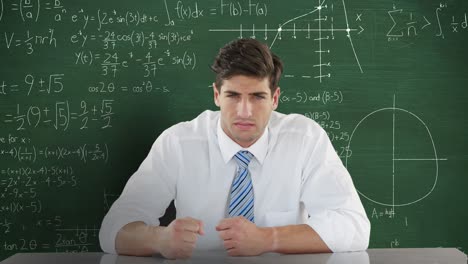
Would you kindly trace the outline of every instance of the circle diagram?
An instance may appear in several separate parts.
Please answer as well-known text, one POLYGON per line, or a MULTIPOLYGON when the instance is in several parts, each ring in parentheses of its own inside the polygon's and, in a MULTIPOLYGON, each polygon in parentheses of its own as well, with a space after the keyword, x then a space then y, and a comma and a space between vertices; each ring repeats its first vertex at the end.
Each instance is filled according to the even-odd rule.
POLYGON ((438 175, 438 160, 436 148, 430 131, 424 121, 415 114, 402 108, 389 107, 376 110, 364 117, 356 126, 351 134, 348 144, 348 154, 345 159, 345 164, 352 177, 357 190, 366 199, 377 204, 388 206, 404 206, 416 203, 427 197, 434 189, 437 183, 438 175))

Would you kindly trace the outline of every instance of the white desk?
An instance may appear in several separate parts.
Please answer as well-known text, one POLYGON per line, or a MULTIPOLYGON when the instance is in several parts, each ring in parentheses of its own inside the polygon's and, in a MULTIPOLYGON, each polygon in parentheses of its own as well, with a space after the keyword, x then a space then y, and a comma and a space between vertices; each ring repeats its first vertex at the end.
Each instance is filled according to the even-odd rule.
POLYGON ((219 263, 241 263, 250 264, 257 263, 261 264, 265 263, 308 264, 384 264, 390 263, 413 264, 467 264, 467 256, 458 250, 451 248, 426 248, 422 249, 370 249, 366 251, 346 253, 320 254, 288 255, 275 254, 271 253, 260 256, 252 257, 228 257, 224 251, 214 251, 198 253, 190 259, 184 260, 168 260, 157 256, 151 257, 138 257, 122 256, 99 253, 19 253, 1 262, 1 264, 77 264, 146 264, 163 263, 167 264, 176 263, 198 263, 202 264, 219 263))

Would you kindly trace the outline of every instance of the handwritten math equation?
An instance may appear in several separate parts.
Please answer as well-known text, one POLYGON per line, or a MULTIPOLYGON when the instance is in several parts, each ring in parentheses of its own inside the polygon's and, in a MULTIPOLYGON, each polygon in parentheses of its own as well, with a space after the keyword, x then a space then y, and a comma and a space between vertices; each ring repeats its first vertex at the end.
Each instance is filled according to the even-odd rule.
POLYGON ((458 15, 447 13, 448 4, 442 3, 437 7, 435 8, 433 14, 429 15, 425 15, 405 10, 394 5, 392 10, 388 11, 388 15, 392 22, 392 24, 386 35, 389 41, 397 41, 406 38, 414 38, 424 34, 426 32, 430 31, 434 32, 434 36, 445 39, 448 34, 458 34, 463 32, 468 33, 468 25, 467 12, 458 13, 458 15), (446 17, 450 17, 449 22, 442 19, 446 17))

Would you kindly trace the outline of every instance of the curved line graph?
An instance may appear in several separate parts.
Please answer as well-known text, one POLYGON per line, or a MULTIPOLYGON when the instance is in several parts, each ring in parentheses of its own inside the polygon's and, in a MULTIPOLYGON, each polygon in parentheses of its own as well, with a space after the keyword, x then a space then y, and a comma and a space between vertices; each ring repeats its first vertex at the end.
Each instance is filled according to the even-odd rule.
MULTIPOLYGON (((282 33, 285 32, 293 32, 293 38, 296 38, 296 32, 304 32, 308 33, 307 39, 310 39, 310 32, 318 32, 318 37, 313 40, 318 41, 318 50, 316 52, 319 62, 312 67, 317 67, 319 72, 318 76, 313 77, 322 82, 322 78, 331 78, 331 73, 323 74, 323 67, 331 67, 331 63, 326 63, 322 62, 323 57, 323 53, 330 53, 330 50, 322 49, 323 45, 322 41, 330 39, 329 36, 323 37, 322 32, 331 32, 333 38, 333 32, 346 32, 346 37, 347 37, 357 65, 361 74, 364 73, 352 38, 351 33, 360 30, 350 28, 350 25, 348 17, 348 12, 346 8, 345 0, 341 1, 343 7, 344 17, 346 24, 346 28, 333 28, 333 17, 323 16, 322 15, 322 11, 329 8, 329 4, 325 4, 327 0, 318 0, 318 6, 314 6, 313 10, 288 20, 282 23, 281 22, 277 28, 268 29, 267 24, 266 23, 264 29, 255 26, 255 24, 250 28, 246 28, 241 24, 238 29, 209 29, 210 32, 238 32, 242 38, 244 32, 252 32, 252 38, 255 38, 255 33, 260 32, 264 32, 265 34, 264 40, 268 40, 267 33, 272 32, 276 33, 270 45, 270 49, 273 49, 278 39, 281 39, 282 33), (308 24, 307 28, 297 29, 295 24, 289 28, 285 27, 302 18, 315 14, 318 13, 318 18, 313 20, 318 22, 318 28, 312 29, 310 28, 310 24, 308 24), (331 22, 330 28, 323 28, 322 21, 327 21, 327 17, 331 22)), ((356 34, 360 34, 364 30, 361 26, 361 30, 356 34)), ((333 3, 331 6, 333 12, 333 3)), ((310 78, 312 76, 306 76, 310 78)))
POLYGON ((347 36, 350 42, 350 44, 352 48, 356 60, 360 69, 361 73, 363 73, 363 71, 360 63, 356 53, 352 39, 350 33, 350 29, 349 24, 346 7, 345 5, 345 1, 343 0, 342 0, 344 11, 347 27, 347 32, 348 32, 347 36))
POLYGON ((283 27, 291 22, 304 17, 308 15, 312 14, 320 10, 321 10, 322 6, 325 1, 325 0, 320 4, 320 5, 310 12, 307 13, 289 20, 287 22, 280 24, 279 28, 277 29, 277 33, 270 46, 270 48, 271 50, 278 36, 282 30, 283 27))
MULTIPOLYGON (((346 24, 347 26, 346 30, 348 39, 349 39, 352 50, 353 50, 354 56, 359 67, 361 73, 363 73, 363 71, 354 46, 351 36, 350 32, 352 31, 356 31, 356 29, 351 30, 349 24, 345 2, 345 0, 342 0, 343 7, 344 11, 346 24)), ((277 30, 277 35, 276 33, 275 37, 270 46, 271 50, 278 36, 283 29, 283 27, 291 22, 309 15, 321 10, 326 0, 323 0, 315 9, 310 12, 307 13, 289 20, 286 22, 281 24, 277 30)), ((319 35, 323 30, 320 24, 321 20, 319 18, 319 35)), ((321 36, 319 36, 319 39, 321 39, 321 36)), ((320 40, 320 44, 321 46, 321 42, 320 40)))
MULTIPOLYGON (((407 110, 401 108, 395 107, 395 98, 394 100, 393 107, 389 107, 378 109, 368 114, 360 120, 351 133, 347 148, 350 149, 351 143, 354 135, 359 126, 369 117, 377 113, 384 111, 392 111, 393 113, 392 150, 392 204, 380 202, 373 199, 366 195, 362 192, 358 190, 359 194, 371 201, 377 204, 385 206, 405 206, 413 204, 418 202, 424 199, 432 193, 435 188, 437 184, 439 172, 439 166, 438 161, 444 161, 448 159, 444 159, 438 158, 436 147, 431 133, 428 127, 424 121, 415 114, 407 110), (433 184, 430 190, 423 196, 416 200, 410 202, 398 204, 395 203, 395 161, 435 161, 435 179, 433 184), (427 132, 429 136, 432 146, 434 153, 434 158, 395 158, 395 111, 401 111, 410 115, 417 119, 423 125, 427 132)), ((345 161, 345 165, 348 169, 348 156, 346 156, 345 161)))

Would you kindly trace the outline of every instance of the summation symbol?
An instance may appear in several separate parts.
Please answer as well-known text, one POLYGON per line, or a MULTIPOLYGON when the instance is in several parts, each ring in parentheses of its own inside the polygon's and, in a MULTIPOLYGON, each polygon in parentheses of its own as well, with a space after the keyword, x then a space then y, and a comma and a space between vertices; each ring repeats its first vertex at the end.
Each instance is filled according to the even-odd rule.
POLYGON ((345 159, 345 164, 354 180, 358 191, 363 197, 372 202, 380 205, 393 207, 393 212, 396 206, 407 206, 418 202, 430 195, 436 186, 439 175, 439 161, 446 161, 447 159, 438 157, 435 144, 431 133, 425 122, 417 115, 407 110, 395 106, 395 95, 392 106, 376 110, 365 116, 356 126, 352 132, 347 147, 348 154, 345 159))
MULTIPOLYGON (((267 24, 258 27, 254 24, 250 27, 246 27, 242 24, 236 29, 209 29, 210 32, 235 32, 239 33, 239 38, 243 38, 245 33, 250 33, 249 37, 256 38, 256 33, 262 33, 264 41, 268 40, 268 33, 271 32, 275 33, 274 37, 270 45, 271 50, 278 41, 283 39, 285 34, 292 34, 292 39, 297 39, 297 32, 306 33, 306 39, 311 39, 317 43, 318 48, 315 52, 318 58, 318 63, 312 66, 318 70, 318 74, 314 74, 314 78, 322 82, 324 78, 330 78, 332 74, 325 69, 332 66, 331 62, 326 60, 325 55, 331 54, 330 50, 324 47, 325 41, 329 41, 335 39, 335 32, 345 32, 352 50, 360 72, 363 73, 363 71, 352 40, 351 32, 355 32, 360 35, 364 30, 360 25, 359 29, 350 27, 347 9, 346 10, 345 0, 342 0, 343 11, 346 24, 346 28, 334 28, 334 17, 330 15, 324 15, 324 10, 330 10, 333 14, 334 10, 334 4, 326 4, 326 0, 318 0, 318 4, 310 11, 279 24, 277 28, 269 29, 267 24), (306 27, 297 28, 295 21, 299 22, 303 19, 312 15, 316 16, 313 20, 317 28, 313 28, 309 22, 306 27), (330 28, 324 27, 324 23, 330 23, 330 28), (318 35, 315 38, 311 37, 312 34, 318 35)), ((360 22, 361 15, 357 18, 360 22)))

